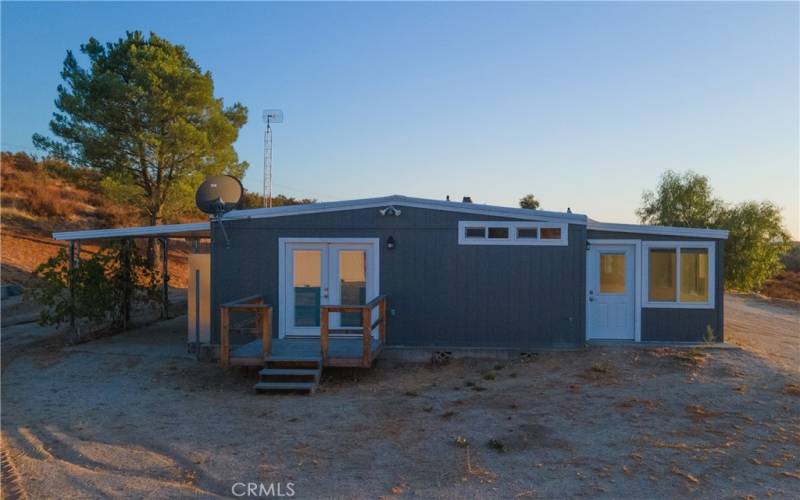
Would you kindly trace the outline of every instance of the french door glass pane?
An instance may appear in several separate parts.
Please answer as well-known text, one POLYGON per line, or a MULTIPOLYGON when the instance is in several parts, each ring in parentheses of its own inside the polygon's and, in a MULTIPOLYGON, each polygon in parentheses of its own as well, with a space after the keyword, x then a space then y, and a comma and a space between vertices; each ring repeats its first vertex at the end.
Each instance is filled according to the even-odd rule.
MULTIPOLYGON (((341 303, 345 305, 360 305, 366 303, 366 252, 362 250, 341 250, 338 252, 339 264, 339 277, 341 296, 341 303)), ((341 327, 357 327, 361 326, 361 317, 360 313, 341 313, 341 327)))
POLYGON ((294 304, 294 325, 300 327, 320 327, 320 303, 321 281, 321 250, 295 250, 293 254, 294 304))
POLYGON ((654 301, 664 301, 671 302, 676 301, 676 249, 651 249, 649 257, 649 300, 654 301))
POLYGON ((708 250, 699 248, 683 248, 681 251, 681 257, 680 261, 681 269, 681 293, 680 298, 682 302, 708 302, 708 250))
POLYGON ((625 293, 625 254, 600 254, 600 293, 625 293))

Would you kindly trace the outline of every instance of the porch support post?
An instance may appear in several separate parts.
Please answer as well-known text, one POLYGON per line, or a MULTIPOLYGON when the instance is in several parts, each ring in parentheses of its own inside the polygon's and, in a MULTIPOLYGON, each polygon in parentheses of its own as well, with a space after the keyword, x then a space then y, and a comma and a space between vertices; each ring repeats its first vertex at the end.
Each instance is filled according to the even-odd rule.
POLYGON ((371 363, 371 342, 372 338, 371 333, 371 309, 367 307, 364 307, 361 312, 362 316, 362 336, 363 334, 362 343, 362 367, 369 367, 371 363))
POLYGON ((169 283, 168 260, 168 238, 160 238, 162 254, 162 303, 161 318, 166 320, 169 316, 169 283))
POLYGON ((220 308, 220 351, 219 355, 222 366, 226 368, 230 365, 230 355, 229 332, 229 308, 224 306, 220 308))
POLYGON ((383 344, 385 343, 386 335, 386 298, 382 298, 379 303, 379 315, 380 319, 379 328, 379 335, 380 343, 383 344))
POLYGON ((329 311, 326 306, 322 306, 321 309, 320 344, 323 366, 325 366, 328 360, 329 342, 329 311))
POLYGON ((69 317, 70 327, 70 333, 73 341, 79 340, 80 336, 76 321, 76 312, 75 289, 76 267, 76 242, 71 240, 68 243, 68 280, 70 311, 69 317))
POLYGON ((258 309, 258 312, 262 336, 262 359, 266 360, 271 351, 272 325, 272 306, 266 305, 258 309))

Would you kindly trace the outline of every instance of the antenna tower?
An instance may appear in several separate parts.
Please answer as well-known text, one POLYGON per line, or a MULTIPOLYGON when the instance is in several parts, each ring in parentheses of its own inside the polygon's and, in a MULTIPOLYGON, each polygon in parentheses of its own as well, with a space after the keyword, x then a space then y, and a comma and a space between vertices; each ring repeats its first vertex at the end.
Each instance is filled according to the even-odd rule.
POLYGON ((271 123, 283 123, 283 111, 276 109, 265 110, 261 116, 266 124, 264 139, 264 162, 263 185, 263 190, 262 194, 265 208, 272 208, 272 134, 271 123))

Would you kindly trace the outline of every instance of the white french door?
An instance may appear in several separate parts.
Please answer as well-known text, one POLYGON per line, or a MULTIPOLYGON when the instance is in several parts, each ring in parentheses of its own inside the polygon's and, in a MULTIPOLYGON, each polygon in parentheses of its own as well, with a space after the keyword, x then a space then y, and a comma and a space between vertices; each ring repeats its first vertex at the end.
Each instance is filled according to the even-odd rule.
MULTIPOLYGON (((365 304, 379 294, 378 281, 377 240, 345 240, 339 239, 310 241, 282 239, 279 244, 281 286, 280 295, 280 336, 318 336, 320 332, 320 306, 336 304, 351 305, 365 304)), ((361 318, 359 313, 337 313, 330 316, 330 328, 360 328, 361 318)))

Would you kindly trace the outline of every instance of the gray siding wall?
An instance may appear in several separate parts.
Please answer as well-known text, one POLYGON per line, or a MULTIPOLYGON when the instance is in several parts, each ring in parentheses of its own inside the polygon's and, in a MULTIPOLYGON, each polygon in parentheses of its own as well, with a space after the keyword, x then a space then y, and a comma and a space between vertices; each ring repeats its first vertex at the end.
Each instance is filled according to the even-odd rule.
POLYGON ((588 239, 638 239, 644 241, 715 241, 715 309, 660 308, 642 308, 642 341, 689 341, 693 342, 702 341, 706 332, 706 327, 711 326, 718 341, 724 341, 724 322, 723 317, 724 295, 724 240, 719 240, 671 236, 665 236, 635 233, 620 233, 588 230, 588 239))
POLYGON ((585 337, 585 226, 569 225, 569 246, 459 246, 457 230, 458 220, 509 220, 500 218, 398 206, 402 209, 401 217, 381 216, 376 209, 369 209, 225 222, 232 246, 226 249, 218 227, 214 225, 212 261, 213 342, 219 342, 218 309, 222 303, 252 294, 262 294, 275 308, 274 331, 277 336, 278 320, 278 237, 380 237, 380 292, 388 296, 388 308, 397 314, 388 317, 387 340, 389 345, 436 347, 490 347, 520 349, 582 345, 585 337), (390 235, 396 240, 396 249, 387 250, 384 243, 390 235))

